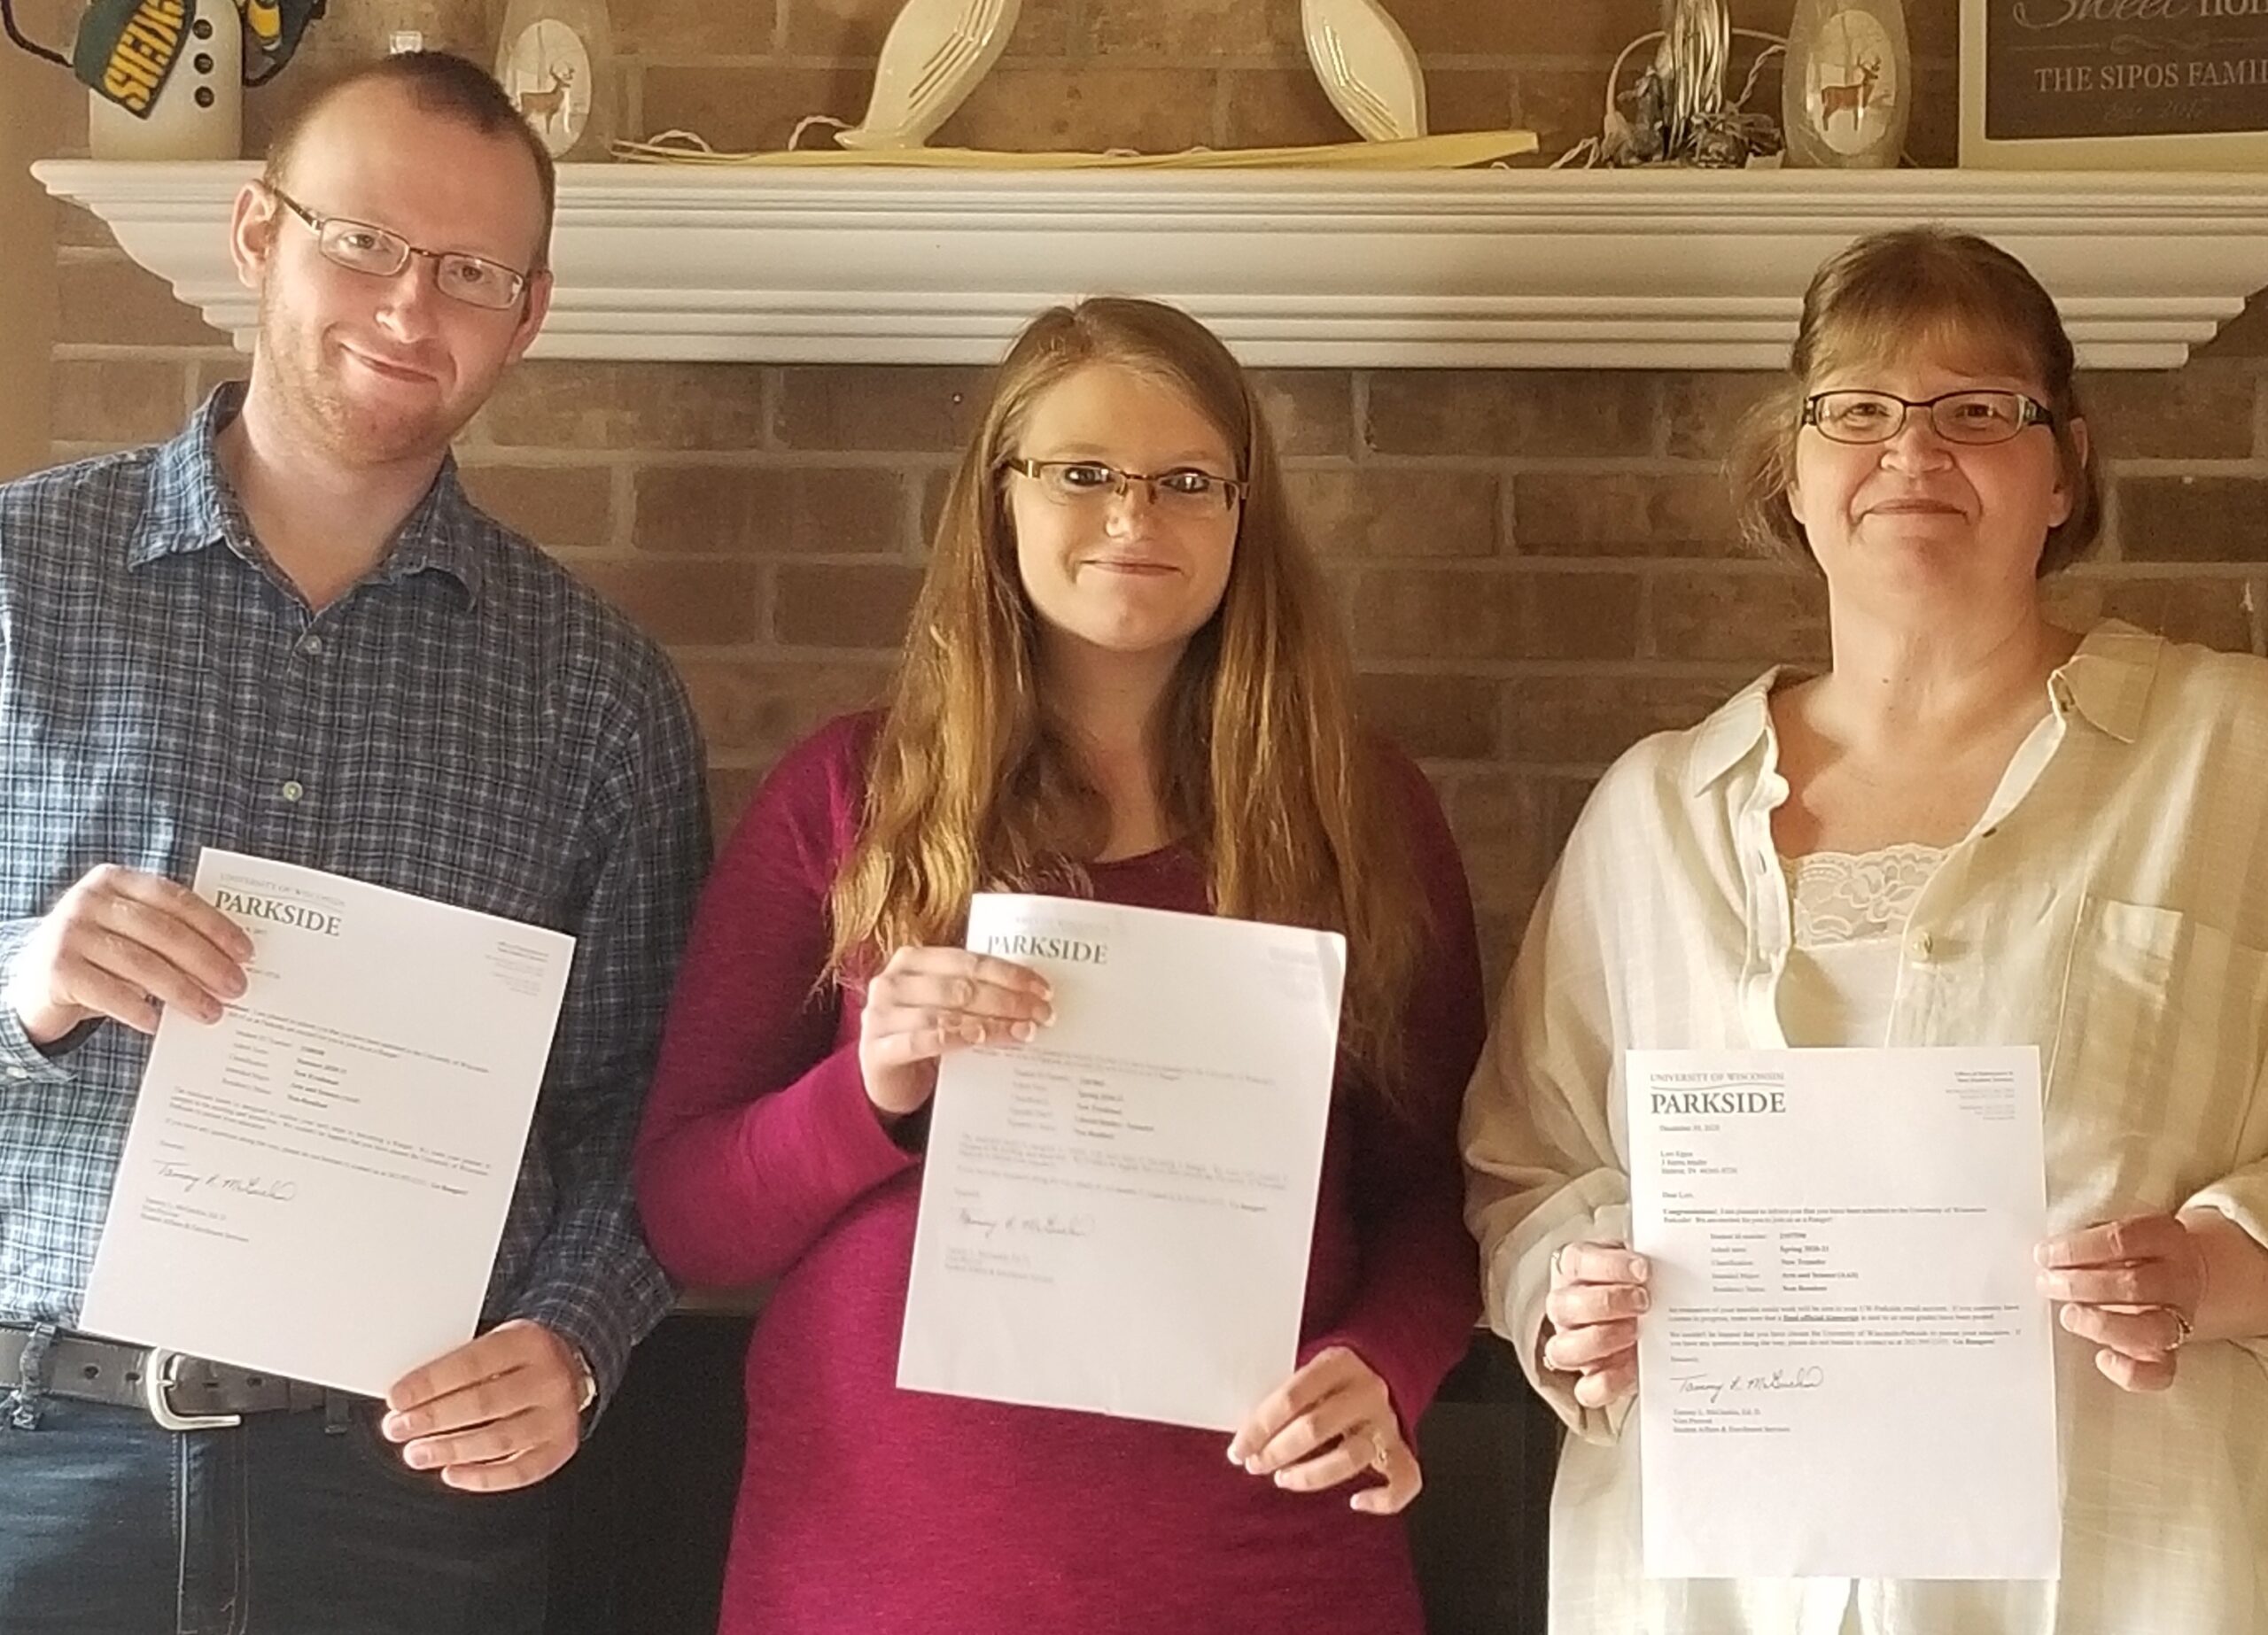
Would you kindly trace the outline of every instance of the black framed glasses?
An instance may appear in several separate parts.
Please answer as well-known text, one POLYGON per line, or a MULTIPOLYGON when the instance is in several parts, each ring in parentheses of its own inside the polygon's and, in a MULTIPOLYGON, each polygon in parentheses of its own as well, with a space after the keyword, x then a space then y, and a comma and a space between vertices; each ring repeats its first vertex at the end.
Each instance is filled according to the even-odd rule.
POLYGON ((1190 516, 1218 516, 1233 508, 1242 500, 1247 483, 1189 466, 1154 474, 1133 472, 1092 460, 1037 461, 1010 456, 1000 462, 1002 469, 1014 471, 1037 482, 1049 499, 1064 505, 1087 505, 1125 495, 1133 484, 1142 484, 1151 504, 1164 512, 1190 516))
POLYGON ((459 252, 438 252, 414 246, 398 234, 372 224, 318 214, 270 183, 261 185, 315 235, 319 252, 336 265, 376 277, 389 278, 398 275, 414 256, 433 262, 437 286, 443 294, 468 305, 489 310, 507 310, 518 304, 527 287, 530 274, 484 258, 459 252))
POLYGON ((1925 400, 1908 400, 1891 393, 1865 390, 1836 390, 1812 394, 1805 400, 1800 424, 1815 428, 1830 440, 1851 446, 1888 443, 1901 433, 1912 411, 1924 411, 1936 435, 1947 443, 1975 446, 2008 442, 2031 425, 2054 425, 2055 416, 2047 407, 2023 392, 2000 390, 1966 390, 1946 392, 1925 400))

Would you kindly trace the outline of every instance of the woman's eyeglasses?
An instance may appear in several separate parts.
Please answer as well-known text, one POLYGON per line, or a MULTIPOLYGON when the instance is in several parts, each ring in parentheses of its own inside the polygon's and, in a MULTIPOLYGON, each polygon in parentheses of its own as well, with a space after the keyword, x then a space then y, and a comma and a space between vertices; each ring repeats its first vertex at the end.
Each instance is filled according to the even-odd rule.
POLYGON ((1191 516, 1216 516, 1230 511, 1241 500, 1247 484, 1190 466, 1155 474, 1131 472, 1096 461, 1037 461, 1010 457, 1000 461, 1003 469, 1014 471, 1037 482, 1049 499, 1063 505, 1094 504, 1109 498, 1124 496, 1134 484, 1142 484, 1151 504, 1162 511, 1191 516))
POLYGON ((1959 390, 1917 401, 1885 392, 1860 390, 1837 390, 1813 394, 1805 400, 1801 422, 1835 442, 1851 445, 1886 444, 1900 434, 1912 410, 1924 411, 1935 433, 1946 442, 1967 446, 1989 446, 2009 441, 2032 424, 2054 425, 2051 410, 2023 392, 1996 390, 1959 390))

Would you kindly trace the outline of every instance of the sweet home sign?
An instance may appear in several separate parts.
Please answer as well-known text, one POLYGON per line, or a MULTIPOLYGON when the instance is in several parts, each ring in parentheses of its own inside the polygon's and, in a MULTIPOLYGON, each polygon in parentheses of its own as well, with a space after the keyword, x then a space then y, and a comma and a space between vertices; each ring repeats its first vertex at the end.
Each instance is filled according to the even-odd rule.
POLYGON ((1999 166, 2250 168, 2268 165, 2268 0, 1962 0, 1962 164, 1999 166))

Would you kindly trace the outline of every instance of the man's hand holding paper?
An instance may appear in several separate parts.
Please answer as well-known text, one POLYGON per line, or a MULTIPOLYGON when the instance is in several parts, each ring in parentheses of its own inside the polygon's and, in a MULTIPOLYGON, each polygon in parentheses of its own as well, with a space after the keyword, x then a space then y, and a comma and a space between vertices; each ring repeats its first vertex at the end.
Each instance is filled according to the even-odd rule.
POLYGON ((506 1321, 407 1375, 389 1391, 380 1430, 412 1468, 436 1470, 447 1485, 470 1492, 501 1492, 530 1485, 554 1473, 572 1456, 580 1442, 584 1364, 566 1341, 538 1322, 517 1319, 506 1321))
POLYGON ((198 892, 230 914, 252 945, 245 995, 212 1025, 171 1010, 158 1027, 81 1318, 88 1330, 374 1397, 470 1339, 514 1188, 569 971, 573 938, 287 864, 207 849, 198 868, 198 892))
POLYGON ((245 992, 245 962, 252 955, 252 940, 215 907, 171 879, 113 864, 102 864, 76 880, 35 927, 15 965, 4 1002, 15 1011, 32 1042, 43 1047, 57 1043, 85 1022, 107 1017, 144 1034, 156 1033, 164 1011, 180 1011, 208 1024, 221 1021, 226 1004, 245 992))

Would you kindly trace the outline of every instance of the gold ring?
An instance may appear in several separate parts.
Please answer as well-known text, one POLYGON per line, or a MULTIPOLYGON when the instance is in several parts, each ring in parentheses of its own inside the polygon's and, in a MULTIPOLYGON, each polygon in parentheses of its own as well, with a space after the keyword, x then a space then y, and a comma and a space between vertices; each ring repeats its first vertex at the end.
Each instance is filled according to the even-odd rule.
POLYGON ((2164 1308, 2174 1321, 2176 1331, 2174 1339, 2167 1350, 2169 1353, 2178 1351, 2188 1341, 2194 1332, 2194 1323, 2177 1307, 2169 1306, 2164 1308))

